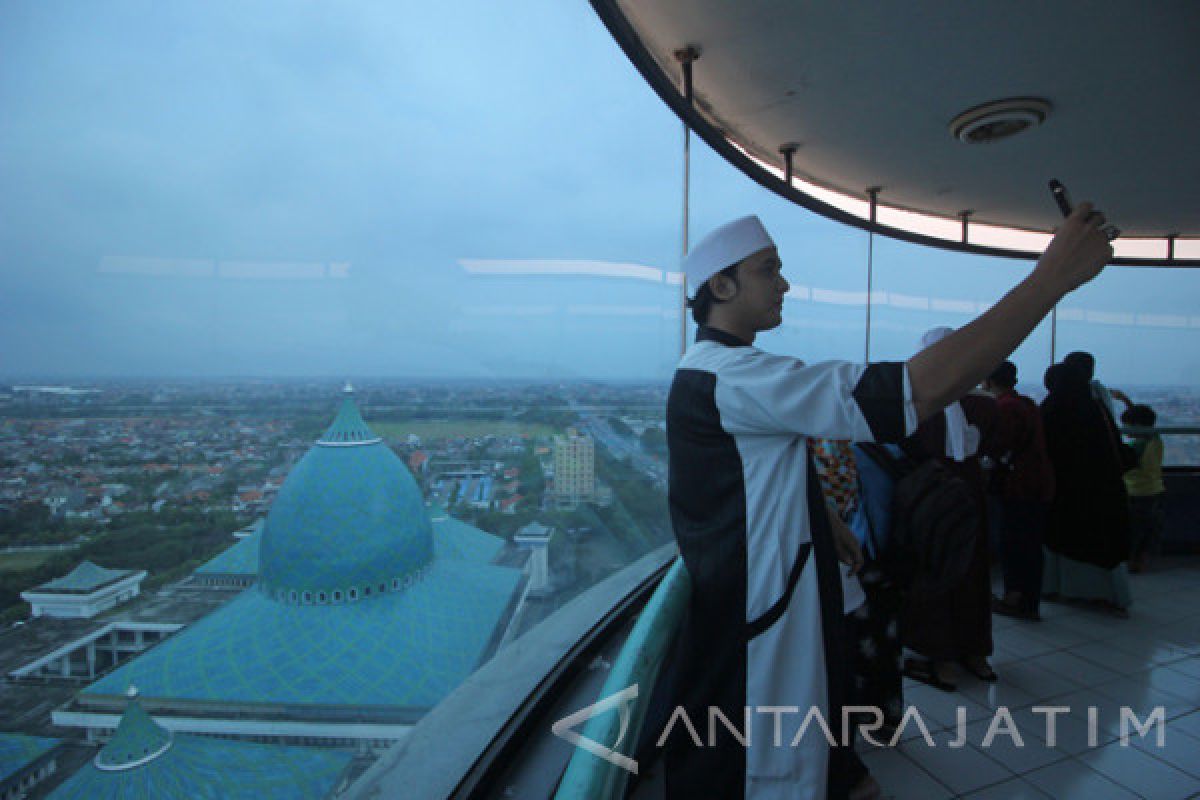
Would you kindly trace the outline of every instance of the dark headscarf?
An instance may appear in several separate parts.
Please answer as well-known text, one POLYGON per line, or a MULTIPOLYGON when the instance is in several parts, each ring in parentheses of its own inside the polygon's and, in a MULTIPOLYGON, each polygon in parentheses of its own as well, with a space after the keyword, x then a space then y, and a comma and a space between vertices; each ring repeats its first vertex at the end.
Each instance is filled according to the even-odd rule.
POLYGON ((1065 363, 1052 364, 1046 371, 1044 378, 1044 384, 1049 394, 1048 399, 1052 395, 1057 402, 1075 402, 1090 395, 1089 380, 1082 371, 1065 363))
POLYGON ((1093 355, 1084 351, 1075 351, 1064 357, 1062 364, 1080 372, 1084 376, 1085 382, 1089 382, 1093 379, 1095 372, 1095 359, 1093 355))
POLYGON ((1118 441, 1114 441, 1115 430, 1100 404, 1092 398, 1087 374, 1078 368, 1061 362, 1048 368, 1044 380, 1049 393, 1041 405, 1048 451, 1054 467, 1057 490, 1045 542, 1050 549, 1070 558, 1110 569, 1127 559, 1129 547, 1129 523, 1118 441))

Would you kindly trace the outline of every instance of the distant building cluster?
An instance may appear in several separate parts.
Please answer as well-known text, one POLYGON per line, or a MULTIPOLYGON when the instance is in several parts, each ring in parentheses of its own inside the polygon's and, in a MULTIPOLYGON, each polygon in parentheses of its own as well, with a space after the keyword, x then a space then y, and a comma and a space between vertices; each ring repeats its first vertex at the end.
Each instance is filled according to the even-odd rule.
POLYGON ((299 455, 304 443, 290 432, 290 425, 271 419, 236 420, 195 414, 188 417, 101 418, 91 419, 5 419, 0 425, 0 513, 16 514, 30 506, 42 506, 53 519, 71 520, 103 526, 115 515, 132 512, 159 512, 166 508, 228 511, 251 514, 265 512, 282 483, 287 464, 278 464, 276 458, 299 455))

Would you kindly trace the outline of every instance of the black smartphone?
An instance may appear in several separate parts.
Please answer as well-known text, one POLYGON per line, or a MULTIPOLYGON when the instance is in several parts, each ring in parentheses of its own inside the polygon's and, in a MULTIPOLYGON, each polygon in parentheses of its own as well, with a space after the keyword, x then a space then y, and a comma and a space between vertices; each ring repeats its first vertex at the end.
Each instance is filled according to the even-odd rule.
MULTIPOLYGON (((1064 185, 1056 179, 1052 179, 1047 183, 1057 205, 1064 217, 1069 217, 1073 210, 1073 207, 1066 189, 1064 185)), ((1102 229, 1109 241, 1116 239, 1120 234, 1120 230, 1114 226, 1110 225, 1102 229)), ((1091 215, 1098 215, 1099 212, 1093 211, 1091 215)))
POLYGON ((1048 185, 1056 203, 1064 218, 1069 216, 1073 209, 1069 196, 1065 187, 1061 182, 1056 179, 1050 179, 1048 185))

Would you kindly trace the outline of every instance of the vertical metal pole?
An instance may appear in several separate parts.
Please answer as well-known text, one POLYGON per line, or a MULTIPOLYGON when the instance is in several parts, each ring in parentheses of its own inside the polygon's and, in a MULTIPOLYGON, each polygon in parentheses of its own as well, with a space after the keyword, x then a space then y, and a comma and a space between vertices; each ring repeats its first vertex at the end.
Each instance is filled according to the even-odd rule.
POLYGON ((961 242, 964 244, 968 243, 969 239, 969 218, 974 212, 970 210, 964 210, 959 212, 957 216, 961 219, 961 242))
POLYGON ((870 363, 872 312, 872 303, 871 299, 873 283, 873 243, 874 231, 869 229, 868 234, 866 315, 865 320, 865 348, 864 363, 870 363))
POLYGON ((873 226, 868 229, 867 280, 865 327, 865 350, 864 363, 870 363, 872 312, 873 270, 873 253, 874 225, 877 219, 877 203, 880 187, 872 187, 867 189, 870 200, 870 220, 873 226))
POLYGON ((790 143, 781 146, 778 151, 784 156, 785 178, 786 184, 791 188, 794 172, 794 155, 798 148, 798 144, 790 143))
MULTIPOLYGON (((681 258, 686 256, 689 250, 690 184, 690 129, 686 121, 683 121, 683 164, 682 197, 681 258)), ((693 74, 692 65, 698 56, 697 49, 691 46, 675 51, 674 56, 681 64, 685 100, 690 107, 693 102, 693 74)), ((687 346, 687 295, 688 291, 686 274, 682 274, 680 282, 680 354, 685 354, 687 346)))
MULTIPOLYGON (((683 166, 682 199, 681 252, 681 258, 686 256, 689 250, 690 182, 690 130, 686 122, 683 125, 683 166)), ((681 271, 680 286, 680 355, 685 354, 687 346, 687 301, 688 291, 686 274, 681 271)))

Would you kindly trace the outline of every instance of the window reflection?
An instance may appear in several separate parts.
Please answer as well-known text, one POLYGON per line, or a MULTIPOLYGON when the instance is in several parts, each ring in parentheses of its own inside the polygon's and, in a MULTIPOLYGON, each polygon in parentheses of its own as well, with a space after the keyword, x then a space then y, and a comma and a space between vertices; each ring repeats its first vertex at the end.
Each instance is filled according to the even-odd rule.
MULTIPOLYGON (((79 740, 108 738, 132 704, 126 684, 139 683, 138 707, 184 736, 202 732, 229 742, 375 752, 400 738, 477 668, 581 593, 669 539, 665 502, 664 392, 679 349, 677 122, 628 67, 587 5, 539 2, 514 10, 476 2, 471 9, 183 5, 146 11, 114 5, 97 18, 60 3, 0 11, 4 130, 0 132, 0 335, 8 343, 0 370, 0 546, 31 547, 0 557, 0 613, 24 645, 5 649, 5 671, 32 665, 13 718, 79 740), (64 576, 85 559, 110 569, 147 569, 142 595, 74 628, 32 618, 19 592, 64 576), (175 625, 161 644, 121 628, 98 650, 84 635, 124 617, 175 625), (348 378, 362 424, 347 425, 338 407, 348 378), (375 571, 401 552, 412 569, 375 571)), ((261 770, 283 750, 247 755, 261 770)))

